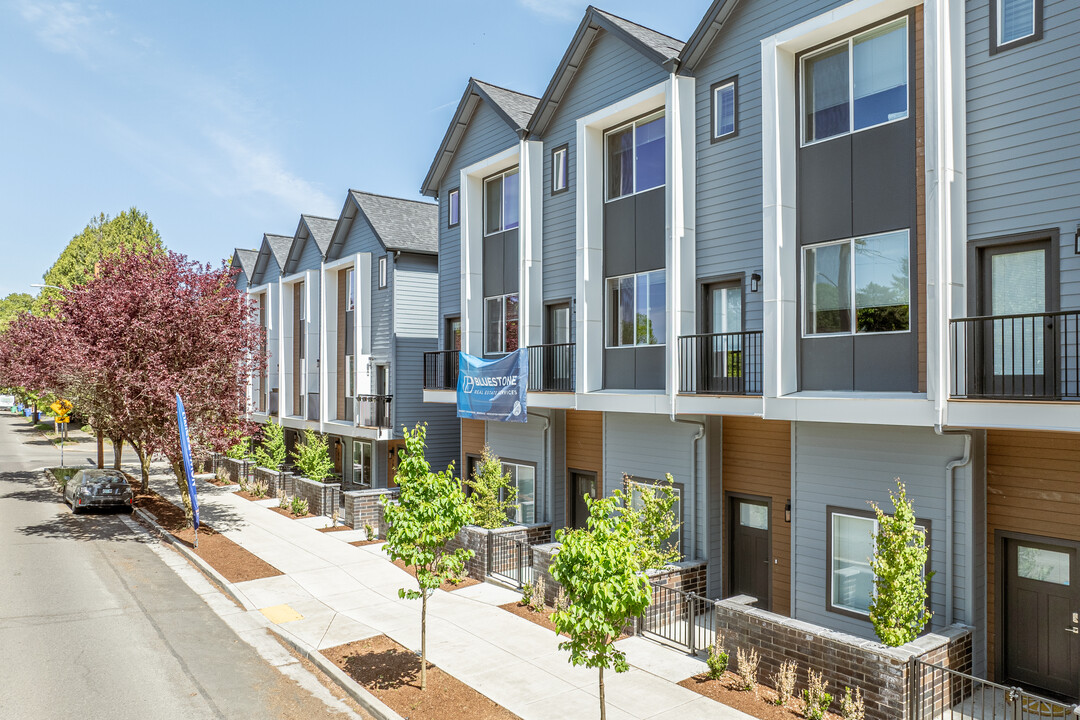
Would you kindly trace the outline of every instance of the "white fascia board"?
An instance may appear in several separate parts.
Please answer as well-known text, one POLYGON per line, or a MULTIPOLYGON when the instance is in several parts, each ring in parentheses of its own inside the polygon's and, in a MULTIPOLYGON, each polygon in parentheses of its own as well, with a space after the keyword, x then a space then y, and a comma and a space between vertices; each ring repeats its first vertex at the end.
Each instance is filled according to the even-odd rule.
MULTIPOLYGON (((577 388, 586 394, 603 388, 603 259, 604 163, 603 134, 605 129, 653 110, 668 107, 671 81, 666 80, 613 104, 578 119, 576 125, 576 174, 578 190, 576 194, 576 338, 577 388)), ((669 412, 669 401, 661 412, 669 412)))
POLYGON ((538 409, 577 409, 577 395, 574 393, 552 392, 533 392, 527 394, 527 404, 529 410, 538 409))
POLYGON ((423 403, 447 404, 456 405, 457 399, 456 390, 441 390, 423 389, 423 403))
POLYGON ((954 400, 948 403, 948 427, 956 428, 1014 429, 1075 432, 1080 425, 1080 403, 1060 402, 1030 403, 1026 402, 958 401, 954 400))
POLYGON ((838 393, 834 395, 804 395, 798 394, 781 398, 764 398, 764 419, 776 420, 930 427, 936 424, 936 415, 933 401, 923 396, 900 397, 896 394, 889 397, 860 396, 856 394, 838 393))
POLYGON ((641 414, 658 414, 669 415, 670 399, 664 392, 621 393, 614 391, 597 392, 577 394, 577 409, 591 411, 634 413, 641 414))
POLYGON ((699 415, 750 416, 762 417, 764 412, 763 398, 755 396, 716 396, 694 395, 676 395, 676 413, 680 415, 695 414, 699 415))

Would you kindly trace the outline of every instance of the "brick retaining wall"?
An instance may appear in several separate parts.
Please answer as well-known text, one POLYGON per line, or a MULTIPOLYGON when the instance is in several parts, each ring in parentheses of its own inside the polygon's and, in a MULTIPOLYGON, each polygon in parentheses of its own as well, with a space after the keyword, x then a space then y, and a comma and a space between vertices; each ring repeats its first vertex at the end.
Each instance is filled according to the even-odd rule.
POLYGON ((380 538, 384 538, 388 527, 384 518, 384 509, 379 498, 385 496, 392 500, 396 500, 399 496, 399 488, 390 489, 369 489, 343 492, 345 510, 343 520, 345 524, 357 529, 364 529, 366 525, 370 525, 380 538))
POLYGON ((325 515, 330 516, 339 506, 340 483, 319 483, 303 477, 295 477, 294 482, 294 495, 308 501, 309 513, 316 515, 325 515))
POLYGON ((266 483, 268 491, 268 497, 273 498, 285 496, 287 497, 292 494, 291 474, 263 467, 255 467, 253 472, 254 482, 262 482, 266 483))

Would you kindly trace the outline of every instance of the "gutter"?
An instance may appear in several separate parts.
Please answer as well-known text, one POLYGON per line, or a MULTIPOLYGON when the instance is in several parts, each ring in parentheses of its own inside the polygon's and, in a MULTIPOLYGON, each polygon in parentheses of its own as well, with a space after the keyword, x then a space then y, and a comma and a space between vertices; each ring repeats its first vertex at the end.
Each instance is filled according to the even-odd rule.
POLYGON ((705 433, 705 422, 677 419, 672 412, 671 422, 682 424, 693 425, 699 428, 692 441, 692 454, 691 477, 690 487, 694 489, 693 500, 692 527, 694 540, 696 544, 699 540, 699 515, 697 512, 697 496, 696 492, 697 482, 698 443, 703 437, 705 433))
POLYGON ((553 470, 552 469, 553 459, 550 444, 550 435, 549 431, 551 423, 551 417, 527 411, 527 415, 533 417, 543 420, 545 424, 543 429, 544 437, 544 454, 545 477, 547 486, 547 513, 554 524, 553 510, 554 504, 553 470))
POLYGON ((935 424, 934 429, 936 434, 943 437, 951 436, 962 436, 964 440, 964 449, 962 455, 949 461, 945 466, 944 473, 946 534, 945 539, 945 596, 946 600, 945 617, 945 626, 953 625, 954 575, 954 492, 956 468, 968 466, 972 458, 972 435, 971 431, 955 430, 944 430, 941 424, 935 424))

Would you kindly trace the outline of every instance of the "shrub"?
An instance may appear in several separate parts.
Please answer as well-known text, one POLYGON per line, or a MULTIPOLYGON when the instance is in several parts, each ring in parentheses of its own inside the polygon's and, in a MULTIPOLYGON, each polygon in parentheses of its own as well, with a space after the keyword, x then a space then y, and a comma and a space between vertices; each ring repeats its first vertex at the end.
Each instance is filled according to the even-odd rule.
POLYGON ((776 673, 771 676, 777 693, 776 705, 785 706, 793 697, 797 676, 798 664, 791 660, 787 660, 782 662, 776 673))
POLYGON ((714 643, 710 646, 707 657, 708 675, 711 679, 719 680, 723 675, 727 669, 729 661, 729 656, 723 647, 723 634, 718 631, 715 638, 714 643))
POLYGON ((541 612, 545 606, 546 584, 545 579, 543 575, 538 575, 535 580, 531 589, 532 591, 529 603, 529 607, 536 612, 541 612))
POLYGON ((271 419, 263 426, 261 444, 255 448, 254 457, 257 465, 266 468, 279 471, 284 463, 287 455, 282 426, 271 419))
POLYGON ((269 491, 268 484, 264 481, 258 480, 249 485, 249 492, 255 497, 260 499, 267 497, 269 491))
POLYGON ((875 503, 871 503, 877 516, 878 531, 874 535, 874 555, 870 565, 874 572, 874 595, 870 600, 870 620, 874 625, 874 631, 884 644, 897 647, 917 638, 933 614, 926 606, 926 582, 934 573, 926 573, 926 534, 916 524, 914 509, 902 482, 896 478, 897 493, 888 493, 893 505, 893 515, 888 515, 875 503))
POLYGON ((673 478, 667 473, 665 482, 654 485, 634 482, 629 475, 624 474, 623 479, 625 491, 615 490, 614 495, 619 503, 618 510, 626 523, 639 551, 639 560, 643 569, 660 569, 673 562, 679 561, 682 556, 677 542, 671 543, 671 537, 680 527, 674 507, 678 499, 674 489, 673 478))
POLYGON ((845 692, 843 697, 840 701, 840 709, 842 720, 865 720, 865 708, 860 688, 856 689, 853 697, 851 687, 845 687, 845 692))
POLYGON ((333 470, 334 464, 329 452, 327 437, 309 429, 305 431, 303 440, 297 445, 293 455, 294 461, 302 476, 316 482, 324 482, 333 470))
POLYGON ((290 501, 288 497, 284 494, 282 494, 279 501, 279 509, 286 510, 290 509, 290 501))
POLYGON ((368 540, 378 539, 377 533, 374 529, 370 524, 364 524, 365 535, 366 533, 365 539, 368 540))
POLYGON ((504 473, 501 459, 485 445, 480 461, 474 469, 472 477, 463 479, 465 486, 469 489, 468 502, 472 510, 473 524, 489 529, 496 529, 508 525, 510 510, 517 507, 515 502, 517 490, 512 482, 510 473, 504 473))
POLYGON ((251 459, 251 438, 246 436, 238 436, 234 443, 226 452, 226 457, 235 460, 246 460, 251 459))
POLYGON ((292 514, 298 517, 305 516, 308 514, 309 508, 307 500, 297 496, 292 498, 290 506, 292 514))
POLYGON ((808 668, 807 672, 808 680, 807 689, 803 691, 804 704, 803 715, 809 720, 823 720, 826 713, 832 701, 832 695, 827 692, 827 684, 824 680, 821 672, 816 672, 808 668))
POLYGON ((740 679, 739 689, 757 694, 757 679, 758 667, 760 658, 756 650, 752 648, 745 651, 738 647, 736 656, 737 660, 737 673, 740 679))
POLYGON ((524 582, 522 589, 522 597, 519 604, 523 606, 530 606, 533 592, 533 587, 531 582, 524 582))
POLYGON ((564 591, 561 585, 558 588, 553 607, 555 612, 564 612, 569 608, 569 604, 564 591))

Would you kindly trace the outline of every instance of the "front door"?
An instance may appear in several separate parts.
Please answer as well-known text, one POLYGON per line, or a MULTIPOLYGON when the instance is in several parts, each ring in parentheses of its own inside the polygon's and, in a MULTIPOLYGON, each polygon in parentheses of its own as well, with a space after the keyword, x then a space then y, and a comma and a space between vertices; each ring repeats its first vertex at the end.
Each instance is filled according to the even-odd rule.
POLYGON ((1075 701, 1080 693, 1080 577, 1077 566, 1077 550, 1075 546, 1006 538, 1004 544, 1005 558, 1004 593, 1004 669, 1006 682, 1024 685, 1038 691, 1063 697, 1075 701))
POLYGON ((770 554, 770 508, 768 500, 761 500, 732 497, 730 501, 729 591, 728 596, 744 594, 757 598, 756 607, 768 610, 770 606, 771 559, 770 554))
POLYGON ((704 287, 703 309, 704 335, 699 361, 700 372, 699 383, 703 391, 707 393, 741 394, 745 393, 744 380, 744 367, 743 326, 743 298, 742 287, 739 282, 711 283, 704 287))
POLYGON ((569 392, 572 388, 572 370, 573 348, 570 344, 570 307, 569 303, 547 305, 547 317, 545 325, 545 346, 541 360, 543 367, 543 389, 560 392, 569 392))
POLYGON ((597 478, 596 474, 588 472, 570 471, 570 479, 571 495, 569 525, 573 528, 585 528, 587 519, 589 515, 589 510, 584 498, 587 495, 593 498, 598 497, 597 478))
POLYGON ((978 300, 978 313, 982 319, 975 328, 974 349, 978 355, 971 367, 982 369, 975 379, 977 393, 994 397, 1051 397, 1055 395, 1054 370, 1056 364, 1053 318, 1044 314, 1052 310, 1048 277, 1050 242, 1042 241, 982 248, 979 256, 981 285, 978 300))

